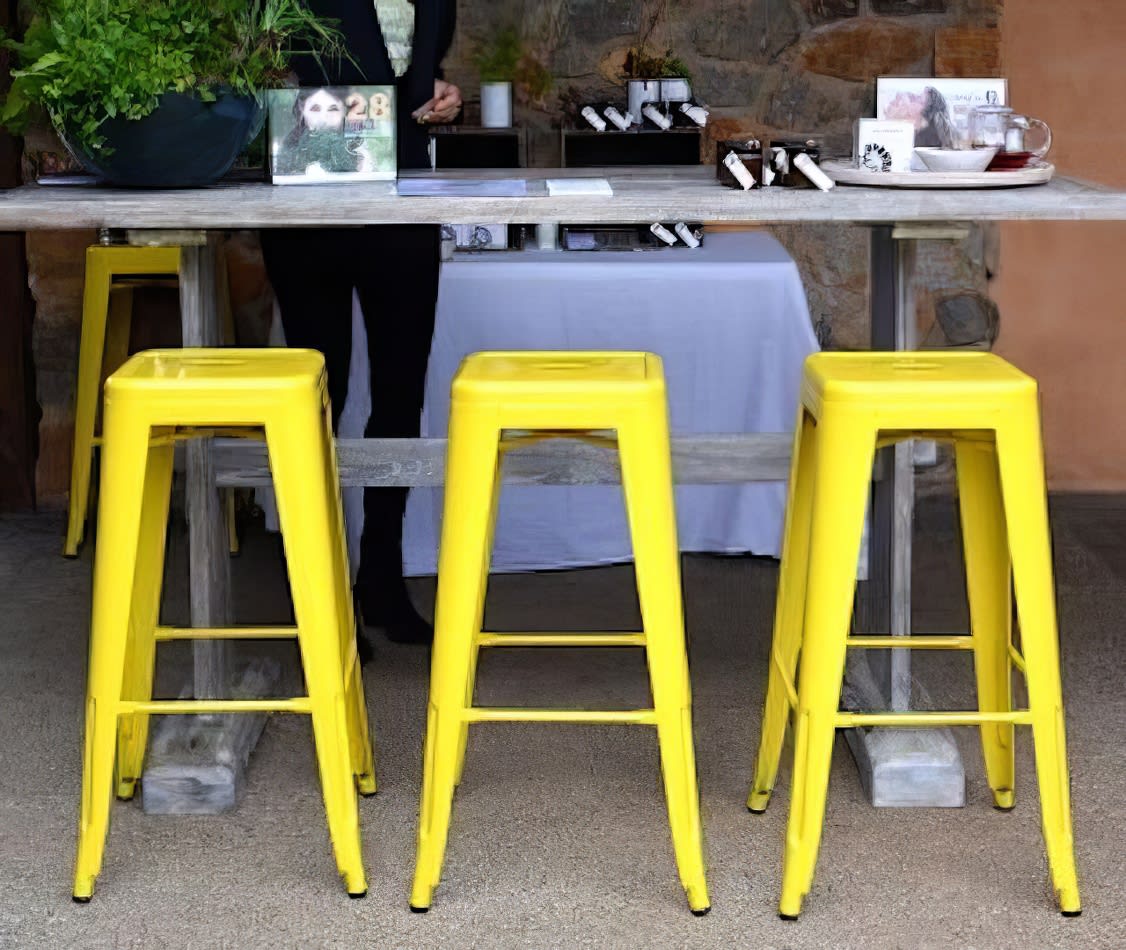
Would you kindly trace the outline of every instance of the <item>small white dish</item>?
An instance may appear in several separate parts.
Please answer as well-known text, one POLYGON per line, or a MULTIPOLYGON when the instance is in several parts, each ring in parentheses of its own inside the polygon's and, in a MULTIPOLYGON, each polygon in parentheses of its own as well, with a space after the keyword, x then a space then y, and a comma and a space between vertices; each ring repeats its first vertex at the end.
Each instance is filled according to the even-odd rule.
POLYGON ((998 151, 997 147, 966 149, 946 149, 935 147, 921 147, 913 149, 915 153, 931 172, 958 173, 971 173, 984 172, 992 161, 998 151))

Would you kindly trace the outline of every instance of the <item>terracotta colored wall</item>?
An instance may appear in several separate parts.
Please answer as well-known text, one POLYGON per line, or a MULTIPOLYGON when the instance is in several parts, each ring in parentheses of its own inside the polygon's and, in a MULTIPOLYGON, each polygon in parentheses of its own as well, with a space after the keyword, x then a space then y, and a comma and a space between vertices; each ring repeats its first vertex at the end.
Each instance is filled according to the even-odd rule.
MULTIPOLYGON (((1002 263, 994 291, 1003 315, 998 351, 1040 379, 1043 396, 1046 448, 1051 486, 1056 490, 1126 491, 1126 223, 1005 224, 1002 230, 1002 263)), ((1004 65, 1014 106, 1049 121, 1057 138, 1051 158, 1063 173, 1126 188, 1126 3, 1109 0, 1007 0, 1003 25, 1004 65)))

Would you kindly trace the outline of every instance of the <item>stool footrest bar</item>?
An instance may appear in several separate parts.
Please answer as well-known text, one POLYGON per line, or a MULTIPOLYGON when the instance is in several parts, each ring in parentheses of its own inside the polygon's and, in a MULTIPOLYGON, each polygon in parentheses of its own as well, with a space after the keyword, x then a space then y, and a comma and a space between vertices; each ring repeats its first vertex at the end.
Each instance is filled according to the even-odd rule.
POLYGON ((124 714, 139 712, 160 715, 222 714, 278 712, 309 714, 312 708, 310 699, 306 696, 287 699, 237 700, 176 700, 140 702, 124 701, 119 704, 119 711, 124 714))
POLYGON ((973 638, 968 635, 912 636, 854 636, 847 639, 846 644, 849 648, 872 649, 930 649, 973 650, 973 638))
POLYGON ((645 633, 503 633, 481 632, 475 640, 479 647, 528 647, 535 646, 558 647, 645 647, 646 639, 645 633))
POLYGON ((1022 654, 1011 644, 1008 647, 1010 658, 1013 663, 1021 673, 1026 673, 1026 663, 1022 654))
POLYGON ((656 711, 651 709, 642 710, 602 711, 513 708, 478 708, 466 708, 463 715, 466 722, 544 722, 594 724, 633 724, 656 725, 656 711))
POLYGON ((1011 723, 1017 725, 1031 725, 1031 713, 1026 710, 1010 712, 907 712, 861 713, 843 712, 836 715, 837 728, 870 727, 914 727, 931 728, 941 726, 975 726, 990 723, 1011 723))
POLYGON ((281 626, 273 627, 189 628, 160 626, 156 628, 156 641, 186 640, 250 640, 273 639, 295 639, 298 635, 298 628, 281 626))

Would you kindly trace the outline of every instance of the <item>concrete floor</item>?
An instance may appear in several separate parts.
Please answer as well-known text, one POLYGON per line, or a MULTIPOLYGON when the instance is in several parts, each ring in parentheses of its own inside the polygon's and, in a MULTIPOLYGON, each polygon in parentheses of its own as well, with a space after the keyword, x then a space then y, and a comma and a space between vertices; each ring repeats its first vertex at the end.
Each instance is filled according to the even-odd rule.
MULTIPOLYGON (((956 810, 875 810, 866 803, 844 741, 837 744, 823 846, 814 887, 799 923, 781 922, 775 914, 788 795, 788 766, 769 813, 753 817, 744 807, 759 719, 777 568, 773 562, 746 558, 687 558, 684 573, 696 704, 696 733, 713 911, 701 920, 689 914, 674 871, 651 730, 515 725, 476 726, 455 813, 444 879, 428 916, 408 913, 428 661, 426 650, 380 643, 365 680, 377 743, 380 795, 360 803, 370 890, 366 901, 347 900, 331 860, 306 719, 274 716, 250 765, 245 799, 236 813, 218 818, 147 817, 136 804, 116 804, 105 864, 93 903, 78 907, 69 900, 79 789, 81 701, 85 672, 90 563, 60 558, 62 521, 53 515, 5 518, 0 531, 0 947, 455 947, 1118 948, 1126 946, 1126 632, 1126 501, 1072 498, 1053 503, 1077 847, 1085 911, 1077 920, 1056 914, 1046 876, 1029 739, 1023 730, 1018 747, 1018 806, 1008 815, 991 809, 975 734, 960 730, 968 774, 968 807, 956 810)), ((483 665, 480 701, 603 706, 646 702, 644 670, 637 651, 524 651, 490 655, 483 665)), ((490 623, 498 628, 615 629, 638 622, 630 568, 496 578, 490 593, 490 623)), ((924 503, 915 578, 918 630, 949 630, 965 621, 953 513, 946 500, 924 503)), ((277 620, 286 610, 275 542, 253 530, 234 568, 240 622, 277 620)), ((972 698, 968 658, 925 654, 915 666, 931 703, 965 707, 972 698)), ((183 552, 172 558, 167 618, 184 620, 183 552)), ((160 656, 162 684, 175 690, 186 654, 177 643, 160 656)), ((431 585, 415 588, 420 603, 433 595, 431 585)))

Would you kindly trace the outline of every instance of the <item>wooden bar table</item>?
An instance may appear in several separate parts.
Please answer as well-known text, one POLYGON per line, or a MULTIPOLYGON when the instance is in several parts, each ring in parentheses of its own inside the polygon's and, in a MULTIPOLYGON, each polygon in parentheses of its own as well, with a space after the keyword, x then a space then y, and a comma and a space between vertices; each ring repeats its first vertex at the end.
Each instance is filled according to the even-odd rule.
MULTIPOLYGON (((645 224, 680 220, 754 225, 828 223, 867 227, 871 232, 871 307, 873 348, 906 349, 912 345, 911 268, 915 241, 956 238, 968 222, 1027 220, 1126 220, 1126 192, 1064 178, 1033 187, 978 190, 916 190, 841 186, 828 193, 777 188, 742 192, 719 186, 710 167, 618 168, 607 169, 531 170, 519 174, 527 183, 527 197, 399 196, 393 183, 276 187, 266 184, 231 184, 202 189, 153 191, 31 185, 0 192, 0 231, 86 228, 176 232, 167 243, 186 243, 181 290, 185 345, 214 345, 219 340, 215 302, 215 272, 206 233, 226 230, 378 224, 583 223, 645 224), (550 195, 547 181, 562 178, 605 178, 614 195, 550 195)), ((189 453, 188 505, 193 625, 221 626, 229 622, 229 575, 217 486, 261 484, 269 478, 260 446, 199 443, 189 453)), ((865 626, 902 635, 910 634, 910 569, 913 475, 908 449, 899 449, 875 491, 871 572, 865 626)), ((674 475, 679 483, 716 484, 787 478, 791 433, 773 435, 697 436, 674 440, 674 475)), ((360 440, 340 444, 341 475, 345 485, 442 485, 445 442, 438 440, 360 440)), ((557 443, 514 454, 506 466, 506 479, 527 484, 581 484, 615 482, 620 477, 613 457, 580 443, 557 443)), ((859 735, 852 742, 877 800, 880 774, 894 775, 923 748, 941 747, 913 730, 897 730, 875 745, 859 735)), ((195 646, 195 695, 215 695, 231 688, 228 644, 202 643, 195 646)), ((933 774, 913 772, 910 784, 933 789, 918 804, 960 804, 961 765, 954 750, 953 762, 936 762, 933 774)), ((906 651, 895 651, 905 657, 891 673, 877 665, 877 679, 884 703, 905 704, 906 651)), ((256 732, 227 720, 219 732, 238 735, 234 758, 248 754, 256 732)), ((437 173, 439 178, 513 178, 512 170, 437 173)), ((226 762, 233 755, 230 743, 217 754, 226 762)), ((866 667, 851 675, 871 678, 866 667)))

